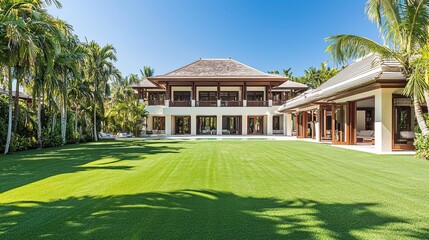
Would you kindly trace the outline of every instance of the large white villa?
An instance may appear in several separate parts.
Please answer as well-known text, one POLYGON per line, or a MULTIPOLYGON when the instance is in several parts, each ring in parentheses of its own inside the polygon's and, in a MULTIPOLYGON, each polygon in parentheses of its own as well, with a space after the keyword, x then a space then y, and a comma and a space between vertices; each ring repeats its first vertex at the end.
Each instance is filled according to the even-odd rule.
POLYGON ((330 142, 335 145, 369 145, 378 153, 413 149, 415 118, 410 99, 401 95, 406 82, 397 62, 380 60, 373 55, 354 62, 318 88, 306 91, 308 86, 291 81, 282 76, 262 72, 231 59, 201 59, 164 75, 150 77, 134 87, 138 93, 140 99, 147 104, 146 109, 149 113, 147 124, 148 133, 170 135, 283 135, 314 139, 319 142, 330 142))
POLYGON ((298 93, 306 90, 307 86, 299 83, 293 82, 282 76, 265 73, 231 59, 201 59, 164 75, 150 77, 134 87, 138 92, 139 98, 147 104, 146 109, 150 114, 147 120, 147 129, 149 133, 171 135, 271 135, 275 134, 286 135, 286 118, 288 114, 278 112, 279 107, 298 93))

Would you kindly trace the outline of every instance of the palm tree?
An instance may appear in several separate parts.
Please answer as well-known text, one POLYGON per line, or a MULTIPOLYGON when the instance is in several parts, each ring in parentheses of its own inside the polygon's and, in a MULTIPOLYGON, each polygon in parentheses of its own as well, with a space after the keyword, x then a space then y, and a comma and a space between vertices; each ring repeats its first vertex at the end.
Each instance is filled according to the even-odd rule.
POLYGON ((32 76, 33 80, 31 84, 33 87, 33 99, 36 99, 37 107, 37 139, 39 148, 43 148, 42 137, 42 117, 41 115, 43 106, 42 102, 46 103, 46 99, 53 100, 49 97, 58 89, 58 82, 55 81, 53 69, 56 56, 60 54, 61 46, 61 41, 64 37, 62 33, 71 27, 62 21, 58 20, 47 14, 41 14, 39 19, 33 22, 31 27, 34 37, 35 43, 40 50, 37 55, 36 63, 32 71, 32 76))
POLYGON ((113 65, 113 61, 117 60, 116 56, 116 52, 115 48, 111 45, 107 45, 101 48, 96 42, 92 41, 86 44, 87 52, 87 57, 85 60, 86 69, 86 73, 88 77, 92 83, 93 87, 93 110, 93 133, 94 141, 98 141, 97 130, 97 105, 103 107, 105 95, 108 91, 108 86, 107 81, 112 77, 118 75, 118 71, 113 65))
POLYGON ((152 77, 154 74, 154 69, 148 66, 144 66, 143 70, 140 70, 141 73, 144 79, 145 78, 152 77))
POLYGON ((62 145, 65 145, 67 140, 66 136, 67 122, 67 112, 69 104, 68 97, 68 91, 70 80, 74 78, 80 78, 79 66, 82 66, 81 62, 84 56, 84 52, 83 48, 80 44, 77 36, 72 36, 70 30, 65 33, 66 38, 62 40, 62 45, 61 52, 55 57, 54 68, 54 72, 59 82, 59 94, 61 99, 59 104, 61 109, 61 131, 62 145))
MULTIPOLYGON (((376 53, 381 59, 394 59, 402 65, 402 70, 407 79, 407 84, 404 93, 413 98, 415 111, 418 124, 424 135, 429 135, 429 131, 422 114, 421 103, 424 100, 428 90, 428 83, 426 82, 414 72, 417 66, 413 62, 413 58, 421 52, 422 47, 428 43, 429 37, 428 27, 429 25, 429 0, 368 0, 366 4, 366 13, 371 21, 376 23, 383 38, 384 44, 381 44, 373 40, 360 36, 343 34, 329 37, 326 40, 330 43, 326 50, 330 53, 336 62, 341 63, 345 63, 350 59, 363 57, 371 53, 376 53)), ((429 106, 429 97, 427 103, 429 106)))
POLYGON ((7 68, 7 78, 9 106, 8 119, 8 129, 5 150, 4 154, 8 154, 12 135, 12 119, 13 103, 12 84, 14 77, 14 68, 19 65, 34 63, 34 59, 38 49, 33 43, 33 40, 30 32, 28 31, 27 24, 22 17, 23 13, 29 10, 25 8, 19 8, 25 4, 20 5, 15 3, 15 1, 5 1, 4 4, 0 10, 0 23, 1 28, 0 39, 2 51, 1 60, 1 64, 7 68))

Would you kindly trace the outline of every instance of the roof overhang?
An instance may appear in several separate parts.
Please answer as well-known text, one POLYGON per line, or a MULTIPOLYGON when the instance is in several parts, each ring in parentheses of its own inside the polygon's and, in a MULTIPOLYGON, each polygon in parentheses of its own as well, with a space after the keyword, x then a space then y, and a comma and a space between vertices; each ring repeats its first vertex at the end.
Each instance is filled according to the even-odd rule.
MULTIPOLYGON (((340 86, 335 85, 328 89, 323 89, 323 91, 316 91, 301 95, 281 106, 278 111, 281 112, 291 111, 295 111, 312 104, 321 104, 319 103, 324 102, 328 103, 345 97, 380 88, 401 88, 405 87, 406 83, 405 77, 402 73, 398 72, 384 72, 379 74, 375 77, 360 84, 347 87, 347 85, 340 86)), ((347 84, 347 80, 343 82, 347 84)))

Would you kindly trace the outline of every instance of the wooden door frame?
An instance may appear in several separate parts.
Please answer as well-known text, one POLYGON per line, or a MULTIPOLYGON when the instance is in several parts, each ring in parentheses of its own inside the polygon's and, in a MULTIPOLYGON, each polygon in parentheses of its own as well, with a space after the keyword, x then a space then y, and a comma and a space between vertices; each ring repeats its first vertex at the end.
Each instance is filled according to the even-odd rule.
POLYGON ((248 116, 247 119, 247 125, 248 135, 264 135, 264 115, 255 115, 253 116, 248 116), (251 118, 256 119, 256 118, 260 118, 261 122, 260 124, 261 128, 261 130, 260 128, 261 133, 249 133, 250 124, 250 120, 251 118))
POLYGON ((303 112, 298 112, 296 118, 296 130, 297 134, 296 137, 299 138, 306 138, 307 127, 308 115, 307 111, 301 111, 303 112), (302 127, 302 131, 300 136, 299 132, 299 127, 300 129, 299 120, 301 117, 302 119, 301 123, 302 127))
MULTIPOLYGON (((189 133, 182 133, 182 135, 190 135, 192 132, 192 120, 191 116, 185 115, 181 116, 174 116, 175 133, 174 135, 180 135, 177 132, 177 118, 183 118, 183 122, 184 122, 184 118, 188 117, 189 119, 188 123, 189 133)), ((182 127, 183 128, 185 125, 182 126, 182 127)))
POLYGON ((350 141, 349 140, 350 134, 349 125, 350 127, 349 121, 350 117, 349 104, 347 103, 334 103, 332 109, 332 144, 337 145, 349 145, 350 141), (345 141, 343 142, 338 142, 336 139, 335 133, 336 129, 335 118, 336 120, 336 110, 338 106, 344 106, 346 107, 345 112, 346 110, 345 128, 344 131, 345 137, 345 141))
MULTIPOLYGON (((392 151, 410 151, 415 150, 415 146, 413 145, 396 145, 395 142, 395 127, 396 121, 395 110, 394 99, 397 98, 408 98, 404 96, 399 94, 393 94, 392 97, 392 151)), ((411 111, 413 111, 413 107, 411 106, 410 105, 411 111)), ((412 122, 412 119, 411 120, 412 122)))

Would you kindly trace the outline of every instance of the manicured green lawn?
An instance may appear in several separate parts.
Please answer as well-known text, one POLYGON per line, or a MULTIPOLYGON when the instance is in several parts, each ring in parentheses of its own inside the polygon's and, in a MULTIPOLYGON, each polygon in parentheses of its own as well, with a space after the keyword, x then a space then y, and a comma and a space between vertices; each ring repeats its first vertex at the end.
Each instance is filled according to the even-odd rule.
POLYGON ((334 148, 326 145, 289 141, 150 141, 108 142, 69 146, 64 148, 25 152, 0 157, 0 239, 218 239, 390 239, 429 238, 429 162, 406 156, 379 156, 334 148))

